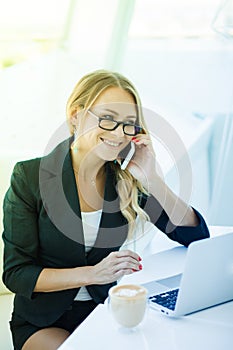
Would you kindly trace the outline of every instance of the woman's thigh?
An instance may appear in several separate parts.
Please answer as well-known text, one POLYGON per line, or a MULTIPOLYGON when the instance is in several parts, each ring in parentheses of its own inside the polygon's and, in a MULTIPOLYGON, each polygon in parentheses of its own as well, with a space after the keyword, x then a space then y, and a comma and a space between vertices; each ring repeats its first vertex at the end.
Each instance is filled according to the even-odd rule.
POLYGON ((41 350, 46 349, 50 350, 55 349, 65 340, 90 313, 97 305, 95 302, 91 301, 75 301, 63 315, 56 321, 52 325, 43 327, 38 327, 28 322, 23 319, 18 315, 13 312, 12 319, 10 322, 10 327, 12 332, 12 336, 15 350, 27 350, 31 349, 36 350, 37 348, 41 350), (45 347, 42 348, 42 340, 45 344, 45 347), (40 347, 37 347, 38 342, 40 347))
POLYGON ((22 348, 22 350, 55 350, 67 339, 70 334, 69 332, 64 329, 60 328, 52 327, 48 327, 50 328, 45 328, 38 331, 33 334, 29 337, 25 343, 22 348))

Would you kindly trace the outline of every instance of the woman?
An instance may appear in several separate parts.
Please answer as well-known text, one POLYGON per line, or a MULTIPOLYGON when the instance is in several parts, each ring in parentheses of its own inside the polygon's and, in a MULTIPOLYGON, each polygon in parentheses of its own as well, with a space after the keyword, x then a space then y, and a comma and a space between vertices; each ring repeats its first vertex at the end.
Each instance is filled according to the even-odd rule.
POLYGON ((131 82, 118 73, 101 70, 84 76, 77 84, 67 103, 67 114, 71 137, 60 144, 48 155, 44 157, 17 163, 14 169, 10 187, 4 199, 4 226, 3 239, 5 244, 3 280, 7 287, 15 293, 14 309, 10 323, 15 349, 32 350, 56 349, 99 303, 103 303, 111 286, 124 275, 134 273, 142 269, 141 257, 135 252, 121 248, 127 239, 133 236, 138 220, 142 223, 149 220, 172 239, 186 246, 193 241, 208 237, 209 233, 204 220, 198 212, 186 204, 173 193, 156 173, 155 157, 143 116, 139 97, 131 82), (133 156, 125 170, 121 169, 122 160, 126 157, 129 145, 135 144, 135 151, 133 156))

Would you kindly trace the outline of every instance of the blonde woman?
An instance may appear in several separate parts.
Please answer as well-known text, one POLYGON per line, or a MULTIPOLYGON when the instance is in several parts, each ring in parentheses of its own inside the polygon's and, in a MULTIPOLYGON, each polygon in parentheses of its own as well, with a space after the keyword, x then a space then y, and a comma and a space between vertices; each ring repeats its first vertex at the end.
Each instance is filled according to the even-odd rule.
POLYGON ((71 137, 60 144, 47 156, 17 163, 12 174, 11 185, 4 199, 4 226, 3 239, 5 244, 3 281, 10 290, 15 293, 14 309, 10 323, 15 350, 56 350, 60 345, 99 303, 103 303, 107 296, 109 288, 121 277, 142 270, 142 261, 137 252, 120 249, 128 237, 133 237, 137 217, 142 222, 149 220, 172 239, 184 245, 188 246, 192 241, 208 237, 209 233, 204 220, 198 212, 186 204, 173 193, 156 173, 155 157, 142 113, 142 109, 139 97, 132 83, 122 75, 109 71, 101 70, 86 75, 76 85, 67 103, 67 116, 71 137), (132 152, 128 165, 122 166, 123 158, 127 157, 128 152, 132 152))

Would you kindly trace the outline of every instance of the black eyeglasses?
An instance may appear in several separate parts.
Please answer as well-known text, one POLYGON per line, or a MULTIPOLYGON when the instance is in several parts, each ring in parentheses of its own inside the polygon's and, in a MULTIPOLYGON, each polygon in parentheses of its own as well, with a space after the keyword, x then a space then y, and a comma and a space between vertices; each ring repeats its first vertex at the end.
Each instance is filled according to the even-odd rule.
POLYGON ((96 115, 90 110, 87 111, 93 116, 97 118, 98 118, 99 122, 98 126, 102 129, 105 130, 112 131, 116 129, 121 123, 122 125, 124 134, 130 136, 134 136, 142 132, 143 128, 133 123, 127 122, 119 122, 115 120, 110 116, 105 115, 107 116, 100 117, 96 115))

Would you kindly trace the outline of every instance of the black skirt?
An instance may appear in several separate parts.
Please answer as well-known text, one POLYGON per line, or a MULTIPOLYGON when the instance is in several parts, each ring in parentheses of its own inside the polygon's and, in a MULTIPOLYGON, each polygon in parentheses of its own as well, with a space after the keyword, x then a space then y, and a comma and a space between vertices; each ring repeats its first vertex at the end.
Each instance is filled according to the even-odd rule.
POLYGON ((74 331, 77 326, 81 324, 88 315, 94 310, 97 305, 94 301, 90 300, 88 301, 74 301, 72 305, 69 308, 59 319, 49 326, 43 327, 38 327, 26 321, 18 315, 13 312, 12 314, 12 318, 10 322, 10 328, 12 333, 12 337, 14 348, 14 350, 21 350, 24 344, 29 337, 36 332, 44 328, 53 327, 63 328, 64 329, 71 333, 74 331))

